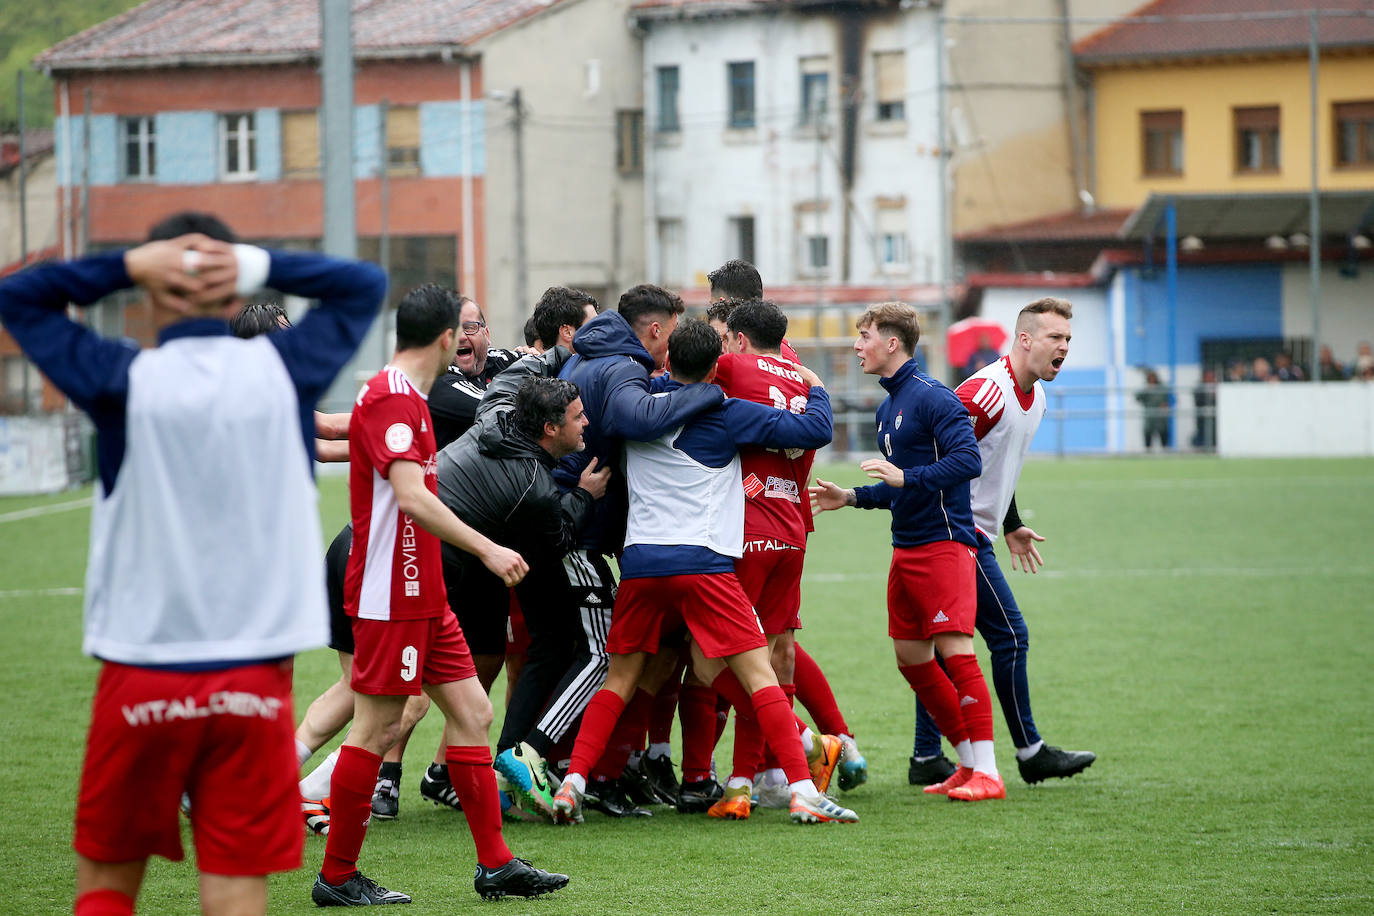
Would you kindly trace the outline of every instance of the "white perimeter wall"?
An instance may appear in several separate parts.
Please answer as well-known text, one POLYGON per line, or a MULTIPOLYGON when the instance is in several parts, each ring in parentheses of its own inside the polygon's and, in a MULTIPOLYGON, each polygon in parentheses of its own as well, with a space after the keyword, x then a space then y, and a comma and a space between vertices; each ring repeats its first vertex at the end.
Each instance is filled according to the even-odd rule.
POLYGON ((1218 389, 1218 453, 1225 457, 1329 456, 1374 456, 1374 385, 1356 382, 1331 382, 1316 384, 1283 384, 1239 383, 1221 384, 1218 389))
MULTIPOLYGON (((1349 365, 1355 357, 1357 344, 1361 341, 1374 341, 1374 267, 1364 261, 1355 277, 1342 277, 1336 265, 1325 264, 1320 274, 1321 316, 1320 336, 1323 343, 1331 346, 1334 357, 1343 365, 1349 365)), ((1285 264, 1282 275, 1282 327, 1285 338, 1310 338, 1312 334, 1310 299, 1310 276, 1306 264, 1285 264)))

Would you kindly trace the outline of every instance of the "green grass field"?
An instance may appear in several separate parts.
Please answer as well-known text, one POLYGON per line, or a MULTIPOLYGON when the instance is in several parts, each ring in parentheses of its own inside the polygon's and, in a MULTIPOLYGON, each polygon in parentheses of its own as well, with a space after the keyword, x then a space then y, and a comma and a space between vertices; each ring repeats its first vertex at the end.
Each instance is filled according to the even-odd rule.
MULTIPOLYGON (((1038 723, 1051 743, 1097 751, 1098 763, 1079 778, 1031 787, 1022 783, 999 715, 999 764, 1008 778, 1007 801, 966 806, 923 795, 905 782, 914 703, 891 658, 882 603, 888 554, 885 514, 847 510, 822 516, 809 551, 802 641, 825 668, 870 764, 871 782, 843 798, 862 817, 859 825, 798 828, 774 810, 737 824, 661 812, 654 818, 618 823, 591 812, 583 826, 507 825, 507 839, 517 854, 574 876, 570 888, 548 899, 502 902, 503 911, 554 914, 878 913, 1374 913, 1374 677, 1374 462, 1181 459, 1039 462, 1028 465, 1017 498, 1028 523, 1044 535, 1045 571, 1011 580, 1031 628, 1031 681, 1038 723)), ((0 502, 0 689, 8 700, 2 725, 10 805, 0 837, 0 866, 10 885, 0 912, 70 913, 72 890, 71 818, 96 663, 80 655, 80 608, 88 509, 28 514, 88 497, 80 493, 0 502)), ((362 856, 365 872, 414 896, 413 916, 474 910, 481 904, 470 886, 474 853, 461 816, 420 802, 417 783, 439 732, 433 714, 410 745, 398 821, 373 824, 362 856)), ((191 864, 156 861, 142 893, 140 913, 179 914, 197 911, 191 864)), ((271 881, 272 913, 312 913, 308 890, 325 841, 310 838, 305 869, 271 881)), ((298 660, 298 709, 337 676, 337 662, 323 649, 298 660)), ((342 479, 322 481, 324 526, 331 535, 347 514, 342 479)), ((824 468, 843 484, 860 481, 856 468, 824 468)))

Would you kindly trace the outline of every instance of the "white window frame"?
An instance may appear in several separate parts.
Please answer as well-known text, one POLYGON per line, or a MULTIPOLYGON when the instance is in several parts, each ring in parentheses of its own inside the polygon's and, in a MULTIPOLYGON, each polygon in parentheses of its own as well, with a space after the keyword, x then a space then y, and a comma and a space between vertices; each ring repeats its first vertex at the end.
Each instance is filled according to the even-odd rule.
POLYGON ((150 116, 124 116, 120 118, 121 131, 120 162, 121 168, 121 180, 127 182, 150 182, 156 179, 156 131, 154 117, 150 116), (128 145, 131 139, 135 139, 139 149, 139 160, 140 168, 138 172, 131 171, 128 154, 128 145), (137 138, 131 136, 130 129, 133 123, 137 123, 137 138))
POLYGON ((220 134, 220 174, 223 181, 249 181, 257 179, 256 133, 255 112, 222 113, 219 118, 220 134), (231 142, 235 144, 239 168, 232 172, 229 167, 229 151, 231 142), (247 125, 247 131, 242 128, 245 121, 247 125), (244 168, 245 162, 250 167, 244 168))

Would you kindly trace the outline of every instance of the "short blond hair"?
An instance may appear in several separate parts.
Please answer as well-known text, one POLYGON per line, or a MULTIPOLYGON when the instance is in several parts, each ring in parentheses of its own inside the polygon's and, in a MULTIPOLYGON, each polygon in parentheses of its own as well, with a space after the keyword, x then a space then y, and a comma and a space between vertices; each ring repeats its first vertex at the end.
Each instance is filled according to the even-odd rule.
POLYGON ((1055 314, 1068 320, 1072 320, 1072 305, 1068 300, 1052 297, 1044 297, 1030 303, 1019 312, 1015 328, 1015 333, 1032 332, 1038 327, 1040 316, 1046 314, 1055 314))
POLYGON ((917 310, 901 301, 891 301, 876 304, 869 307, 856 321, 856 328, 861 330, 870 326, 876 327, 882 334, 896 337, 901 341, 904 351, 909 355, 915 355, 916 347, 921 335, 917 310))

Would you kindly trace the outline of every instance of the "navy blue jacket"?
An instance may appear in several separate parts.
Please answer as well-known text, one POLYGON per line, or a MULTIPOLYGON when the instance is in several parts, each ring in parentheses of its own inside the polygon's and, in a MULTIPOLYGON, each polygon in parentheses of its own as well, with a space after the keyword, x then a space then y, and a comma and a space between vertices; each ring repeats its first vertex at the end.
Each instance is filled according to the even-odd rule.
POLYGON ((596 502, 593 521, 580 538, 577 546, 613 555, 623 547, 628 500, 623 473, 623 440, 653 441, 685 423, 690 417, 722 402, 725 394, 715 385, 689 385, 660 398, 650 392, 650 376, 655 367, 653 359, 627 322, 616 310, 601 313, 579 329, 572 340, 575 353, 560 371, 560 377, 577 383, 589 423, 584 433, 585 451, 563 459, 554 476, 563 489, 576 488, 579 475, 594 456, 600 468, 610 466, 614 471, 605 496, 596 502))
POLYGON ((889 394, 875 412, 879 447, 886 459, 904 470, 904 486, 898 489, 880 481, 874 485, 855 488, 859 508, 889 508, 892 514, 893 547, 912 547, 948 539, 974 547, 978 546, 971 509, 970 482, 982 473, 981 456, 966 409, 952 390, 919 370, 916 359, 911 359, 890 377, 879 380, 889 394))
MULTIPOLYGON (((0 320, 30 360, 94 422, 97 430, 97 467, 106 492, 111 492, 125 453, 129 366, 140 350, 134 341, 106 339, 65 314, 68 302, 85 307, 113 292, 133 286, 124 266, 124 250, 101 253, 75 261, 44 264, 21 271, 0 283, 0 320)), ((374 265, 311 254, 273 251, 267 286, 280 291, 321 301, 296 326, 267 336, 278 351, 296 387, 307 454, 314 456, 314 408, 342 367, 355 352, 377 312, 386 288, 386 275, 374 265)), ((207 318, 189 318, 165 327, 159 335, 159 343, 180 336, 228 335, 226 322, 207 318)))
MULTIPOLYGON (((740 445, 756 445, 773 448, 817 449, 829 444, 833 435, 833 415, 830 401, 825 388, 812 387, 805 412, 798 414, 750 401, 728 398, 718 407, 704 412, 689 420, 672 442, 672 446, 699 464, 713 468, 723 468, 737 456, 740 445)), ((622 579, 710 573, 734 572, 735 558, 717 553, 708 547, 637 544, 626 547, 619 562, 622 579)), ((663 388, 667 391, 705 387, 669 380, 663 388)))

